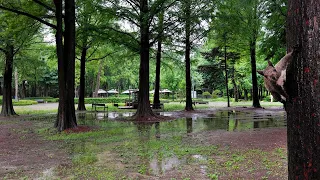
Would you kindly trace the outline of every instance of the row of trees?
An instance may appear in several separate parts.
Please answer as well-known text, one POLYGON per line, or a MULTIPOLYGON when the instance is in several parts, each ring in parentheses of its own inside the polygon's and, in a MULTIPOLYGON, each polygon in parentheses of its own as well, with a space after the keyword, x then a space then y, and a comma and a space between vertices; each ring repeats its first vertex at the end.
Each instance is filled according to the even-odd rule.
MULTIPOLYGON (((158 91, 160 87, 161 67, 161 60, 170 58, 178 63, 170 63, 173 76, 178 64, 184 61, 186 96, 186 110, 193 110, 191 95, 191 85, 197 78, 191 78, 191 71, 195 71, 195 62, 191 62, 191 55, 192 49, 199 49, 207 36, 205 49, 209 49, 215 46, 224 47, 229 52, 225 54, 225 60, 229 65, 224 66, 226 72, 230 72, 232 85, 236 92, 238 84, 252 84, 253 107, 260 107, 258 93, 256 73, 256 42, 263 37, 262 24, 266 27, 274 22, 271 17, 276 16, 278 11, 283 11, 283 3, 279 1, 262 2, 257 0, 244 3, 239 0, 233 0, 231 4, 223 1, 194 1, 190 0, 180 1, 170 0, 146 1, 137 1, 127 0, 119 1, 81 0, 69 7, 62 2, 33 0, 34 1, 15 1, 11 2, 1 1, 0 6, 3 13, 9 16, 13 15, 20 18, 26 18, 39 26, 33 35, 29 35, 30 39, 42 33, 45 26, 51 28, 50 31, 55 33, 56 41, 56 55, 48 57, 58 59, 58 73, 55 74, 54 70, 45 68, 47 78, 40 77, 45 82, 59 83, 59 104, 63 104, 64 100, 74 96, 74 85, 79 83, 79 99, 78 110, 85 110, 84 101, 86 87, 90 87, 96 91, 100 88, 100 80, 111 71, 116 68, 119 61, 109 58, 115 56, 130 63, 130 60, 136 62, 135 58, 123 57, 134 54, 140 56, 139 83, 139 107, 136 114, 136 118, 154 116, 149 103, 149 92, 150 78, 155 78, 154 83, 155 90, 154 103, 155 107, 160 103, 158 91), (155 66, 155 76, 150 76, 150 56, 154 51, 156 61, 155 66), (91 76, 92 72, 85 64, 95 64, 99 67, 96 71, 97 77, 91 76), (247 54, 250 54, 251 64, 251 81, 244 77, 248 77, 247 54), (76 64, 74 60, 77 54, 80 61, 80 72, 75 70, 76 64), (70 20, 67 11, 63 14, 59 12, 61 8, 70 8, 70 20), (75 71, 79 75, 79 79, 75 82, 75 71), (70 33, 67 29, 72 28, 70 33), (115 66, 110 66, 113 62, 115 66)), ((222 71, 215 71, 218 75, 204 82, 214 84, 223 78, 222 71)), ((268 43, 262 43, 266 44, 264 48, 269 50, 266 56, 273 57, 278 51, 272 49, 268 43)), ((118 86, 129 82, 130 78, 117 78, 118 86)), ((21 57, 27 57, 28 51, 22 48, 21 57)), ((71 99, 69 99, 67 105, 73 114, 71 99)), ((132 76, 132 71, 125 71, 127 77, 132 76)), ((211 72, 205 70, 205 76, 210 77, 211 72)), ((35 94, 37 87, 35 82, 33 94, 35 94)), ((12 97, 8 93, 4 93, 4 97, 12 97)), ((2 113, 6 115, 14 114, 13 109, 11 113, 2 113)), ((172 87, 177 87, 177 83, 173 83, 172 87)), ((216 68, 214 60, 212 66, 216 68)), ((12 107, 9 101, 7 106, 12 107)), ((39 65, 34 70, 38 71, 39 65)))

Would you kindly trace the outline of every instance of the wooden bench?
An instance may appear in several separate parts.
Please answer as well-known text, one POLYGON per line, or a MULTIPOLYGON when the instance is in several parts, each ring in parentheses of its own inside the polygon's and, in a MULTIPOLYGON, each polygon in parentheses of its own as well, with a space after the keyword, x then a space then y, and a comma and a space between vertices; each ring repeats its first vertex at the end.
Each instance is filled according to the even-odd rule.
POLYGON ((104 105, 106 104, 98 103, 93 103, 92 106, 92 111, 94 107, 95 112, 96 110, 97 112, 96 108, 97 106, 104 107, 104 112, 105 112, 107 108, 108 111, 108 106, 104 105))
POLYGON ((42 99, 35 99, 35 101, 37 101, 39 103, 44 103, 46 102, 42 99))

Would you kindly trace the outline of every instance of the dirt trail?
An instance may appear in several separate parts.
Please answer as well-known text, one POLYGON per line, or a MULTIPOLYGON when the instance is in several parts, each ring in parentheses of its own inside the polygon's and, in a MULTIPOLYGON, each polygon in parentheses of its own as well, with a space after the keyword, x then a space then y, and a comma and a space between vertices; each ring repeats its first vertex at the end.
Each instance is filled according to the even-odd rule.
POLYGON ((46 173, 51 173, 52 169, 60 165, 69 163, 69 159, 65 150, 60 148, 57 142, 47 141, 42 139, 35 131, 34 127, 33 122, 19 120, 24 118, 20 116, 13 118, 8 119, 1 117, 0 121, 0 177, 12 179, 18 179, 22 177, 36 178, 46 176, 46 173))

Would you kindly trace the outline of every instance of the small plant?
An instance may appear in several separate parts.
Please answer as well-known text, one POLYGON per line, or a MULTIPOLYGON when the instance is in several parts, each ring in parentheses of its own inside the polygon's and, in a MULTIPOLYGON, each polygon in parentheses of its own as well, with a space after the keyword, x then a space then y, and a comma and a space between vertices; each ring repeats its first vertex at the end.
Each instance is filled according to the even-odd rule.
POLYGON ((218 174, 214 173, 215 174, 210 174, 210 173, 206 175, 212 180, 218 180, 218 174))
POLYGON ((138 173, 139 172, 141 174, 146 174, 147 170, 147 169, 146 165, 142 165, 140 166, 139 167, 138 173))

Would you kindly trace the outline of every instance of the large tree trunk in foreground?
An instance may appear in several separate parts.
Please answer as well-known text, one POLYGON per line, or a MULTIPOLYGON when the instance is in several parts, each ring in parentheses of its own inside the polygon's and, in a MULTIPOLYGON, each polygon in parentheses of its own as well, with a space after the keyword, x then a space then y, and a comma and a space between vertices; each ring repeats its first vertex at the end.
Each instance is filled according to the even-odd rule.
POLYGON ((164 14, 162 11, 159 16, 159 32, 158 30, 159 35, 158 46, 156 57, 156 74, 155 87, 154 98, 153 105, 153 109, 159 109, 160 107, 160 98, 159 94, 160 88, 160 76, 161 64, 161 60, 162 42, 162 38, 163 32, 162 34, 163 28, 163 22, 164 14))
POLYGON ((320 21, 320 1, 300 0, 288 0, 287 32, 287 41, 288 53, 292 50, 294 46, 298 46, 297 51, 294 50, 292 62, 287 69, 285 89, 289 96, 286 105, 288 124, 287 128, 288 146, 288 175, 290 180, 299 179, 320 179, 320 119, 320 86, 319 82, 320 72, 320 56, 319 51, 320 47, 319 43, 320 39, 319 25, 320 21))
POLYGON ((80 62, 81 62, 80 71, 80 82, 79 97, 78 106, 77 110, 80 110, 85 111, 86 109, 84 100, 85 98, 85 67, 86 61, 87 47, 83 46, 82 51, 80 62))
POLYGON ((191 22, 190 18, 191 14, 191 7, 190 2, 186 2, 185 5, 185 16, 186 20, 185 25, 186 38, 185 51, 185 58, 186 76, 186 105, 185 109, 186 111, 190 111, 194 110, 192 104, 192 100, 191 91, 192 87, 191 78, 191 72, 190 68, 191 64, 190 58, 191 46, 190 38, 191 32, 191 22))
POLYGON ((155 115, 150 108, 149 93, 149 53, 150 49, 149 40, 149 31, 148 18, 147 20, 149 10, 148 9, 148 0, 140 0, 140 16, 145 18, 140 18, 140 59, 139 80, 139 89, 138 106, 136 114, 134 115, 135 119, 148 119, 148 117, 156 116, 155 115))
POLYGON ((6 60, 4 76, 3 93, 2 105, 1 116, 7 116, 16 115, 16 114, 13 108, 12 99, 12 81, 13 65, 14 51, 14 47, 11 45, 7 44, 5 51, 5 60, 6 60))
POLYGON ((58 67, 59 95, 59 101, 58 116, 56 121, 55 126, 59 131, 62 131, 69 128, 73 128, 77 126, 76 118, 75 114, 74 97, 74 88, 75 66, 75 7, 74 0, 69 0, 65 2, 65 27, 64 40, 65 44, 63 46, 62 39, 62 0, 54 0, 56 11, 57 24, 56 39, 58 62, 58 67))
POLYGON ((256 65, 256 41, 255 39, 250 42, 250 51, 251 63, 252 81, 252 93, 253 107, 257 108, 261 108, 260 101, 259 103, 258 86, 257 80, 256 65))

